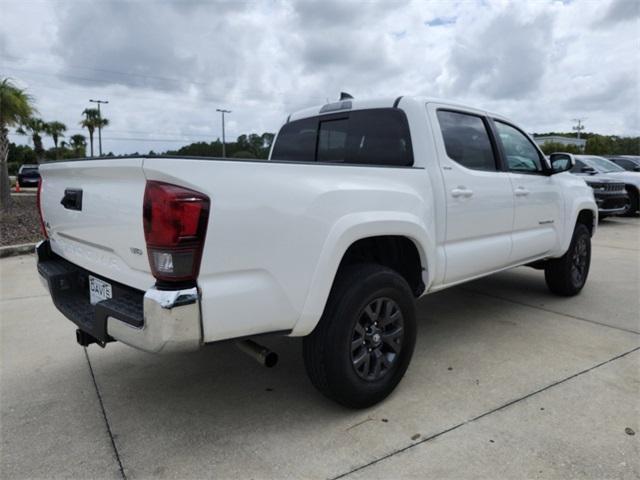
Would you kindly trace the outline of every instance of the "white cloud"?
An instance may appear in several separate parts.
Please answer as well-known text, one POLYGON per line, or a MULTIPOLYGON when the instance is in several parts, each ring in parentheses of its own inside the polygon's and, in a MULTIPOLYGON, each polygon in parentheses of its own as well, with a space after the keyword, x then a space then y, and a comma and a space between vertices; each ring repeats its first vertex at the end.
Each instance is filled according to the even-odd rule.
POLYGON ((640 134, 639 90, 640 71, 638 3, 632 0, 559 2, 555 0, 511 3, 500 0, 447 2, 270 1, 220 2, 172 1, 4 1, 0 37, 0 73, 16 79, 36 97, 43 118, 64 121, 71 130, 79 130, 80 112, 88 106, 88 98, 107 98, 111 102, 104 109, 112 124, 104 133, 104 148, 118 153, 170 149, 195 140, 211 141, 221 134, 217 106, 232 109, 227 125, 228 138, 251 132, 274 131, 292 110, 334 99, 342 89, 360 98, 416 94, 447 97, 508 115, 529 131, 569 130, 572 117, 588 117, 586 129, 611 134, 640 134))

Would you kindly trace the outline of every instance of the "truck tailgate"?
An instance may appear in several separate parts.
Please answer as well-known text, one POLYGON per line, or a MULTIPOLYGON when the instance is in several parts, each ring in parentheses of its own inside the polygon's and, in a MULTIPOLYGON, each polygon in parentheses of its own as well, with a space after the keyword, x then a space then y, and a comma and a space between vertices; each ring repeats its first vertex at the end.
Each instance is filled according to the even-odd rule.
POLYGON ((143 226, 143 198, 146 182, 142 166, 143 158, 102 160, 78 161, 44 165, 40 169, 42 180, 41 202, 44 220, 53 251, 69 261, 99 275, 139 289, 148 289, 155 281, 150 271, 146 250, 143 226))

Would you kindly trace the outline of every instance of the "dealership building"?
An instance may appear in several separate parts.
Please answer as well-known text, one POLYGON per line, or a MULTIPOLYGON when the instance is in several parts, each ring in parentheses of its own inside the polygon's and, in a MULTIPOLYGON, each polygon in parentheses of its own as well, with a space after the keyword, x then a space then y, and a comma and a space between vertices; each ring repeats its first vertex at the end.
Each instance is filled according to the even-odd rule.
POLYGON ((573 137, 569 137, 552 135, 548 135, 544 136, 534 136, 534 141, 540 146, 546 143, 558 143, 564 145, 574 146, 579 148, 582 151, 584 151, 586 144, 586 140, 573 137))

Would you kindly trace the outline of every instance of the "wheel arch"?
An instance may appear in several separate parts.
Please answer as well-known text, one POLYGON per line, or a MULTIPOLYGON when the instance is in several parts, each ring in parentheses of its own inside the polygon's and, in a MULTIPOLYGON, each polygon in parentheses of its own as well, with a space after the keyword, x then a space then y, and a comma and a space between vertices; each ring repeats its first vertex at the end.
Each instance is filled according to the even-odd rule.
POLYGON ((580 223, 585 225, 588 229, 591 236, 594 234, 596 226, 597 219, 597 215, 592 210, 588 209, 583 209, 578 212, 575 224, 576 225, 580 223))
MULTIPOLYGON (((336 222, 326 240, 312 279, 302 313, 292 332, 293 336, 307 335, 314 329, 322 314, 332 286, 343 262, 351 260, 350 255, 368 242, 379 246, 386 243, 408 249, 408 255, 415 255, 419 258, 421 275, 417 281, 409 282, 416 286, 419 281, 422 285, 419 290, 428 289, 435 269, 431 263, 434 256, 435 245, 432 238, 417 217, 411 214, 395 212, 372 213, 368 212, 348 215, 336 222)), ((388 261, 380 264, 393 268, 388 261)), ((397 272, 404 276, 402 272, 397 272)))
POLYGON ((568 249, 570 245, 576 225, 579 223, 585 224, 589 230, 592 237, 595 235, 598 221, 598 211, 594 201, 592 200, 575 204, 567 221, 564 228, 564 236, 562 242, 560 251, 552 257, 556 258, 562 256, 568 249))

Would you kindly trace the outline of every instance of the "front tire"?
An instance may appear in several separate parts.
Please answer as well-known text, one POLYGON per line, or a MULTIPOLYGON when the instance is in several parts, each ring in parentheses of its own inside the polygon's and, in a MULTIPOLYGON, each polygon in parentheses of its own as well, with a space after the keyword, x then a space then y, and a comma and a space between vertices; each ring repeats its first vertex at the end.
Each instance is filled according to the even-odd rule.
POLYGON ((550 260, 545 268, 545 280, 550 291, 558 295, 565 296, 573 296, 579 293, 584 286, 589 272, 591 255, 591 236, 587 227, 583 223, 577 224, 568 250, 561 258, 550 260))
POLYGON ((628 186, 627 191, 629 197, 629 201, 630 201, 628 209, 621 216, 630 217, 636 216, 636 212, 640 209, 640 200, 638 191, 628 186))
POLYGON ((405 279, 391 269, 375 264, 358 264, 343 268, 337 276, 322 317, 315 330, 303 340, 303 351, 306 370, 313 385, 328 398, 350 408, 365 408, 380 402, 392 392, 405 374, 413 353, 416 335, 415 305, 411 290, 405 279))

